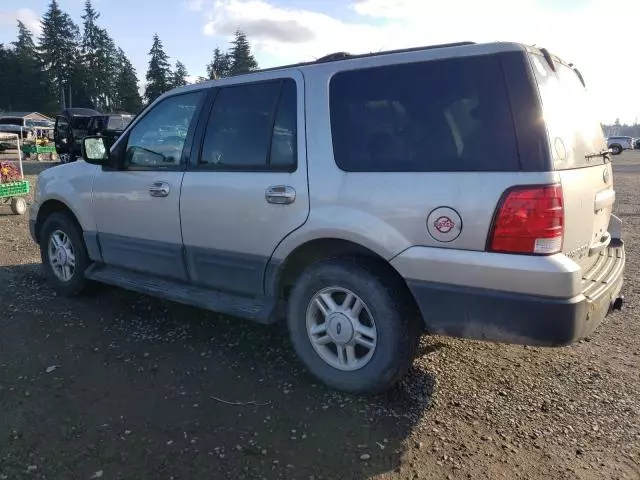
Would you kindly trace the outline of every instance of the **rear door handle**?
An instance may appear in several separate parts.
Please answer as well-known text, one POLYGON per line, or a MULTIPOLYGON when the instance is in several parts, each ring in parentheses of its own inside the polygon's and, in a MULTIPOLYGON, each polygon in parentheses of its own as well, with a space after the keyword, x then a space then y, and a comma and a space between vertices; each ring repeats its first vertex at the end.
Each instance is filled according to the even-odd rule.
POLYGON ((149 194, 153 197, 167 197, 170 193, 170 185, 165 182, 154 182, 149 188, 149 194))
POLYGON ((294 203, 296 196, 296 192, 294 188, 289 186, 281 185, 276 186, 272 186, 268 188, 265 193, 266 202, 274 204, 286 205, 294 203))

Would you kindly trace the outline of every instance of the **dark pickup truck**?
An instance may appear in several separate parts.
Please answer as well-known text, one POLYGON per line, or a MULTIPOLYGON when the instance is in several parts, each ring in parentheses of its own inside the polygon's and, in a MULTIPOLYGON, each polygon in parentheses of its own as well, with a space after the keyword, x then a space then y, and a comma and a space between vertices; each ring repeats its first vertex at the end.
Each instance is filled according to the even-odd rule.
POLYGON ((90 135, 105 136, 110 147, 132 120, 134 116, 128 113, 106 114, 91 109, 79 108, 68 108, 56 117, 54 132, 54 141, 58 155, 63 163, 74 161, 81 156, 81 143, 83 138, 90 135))

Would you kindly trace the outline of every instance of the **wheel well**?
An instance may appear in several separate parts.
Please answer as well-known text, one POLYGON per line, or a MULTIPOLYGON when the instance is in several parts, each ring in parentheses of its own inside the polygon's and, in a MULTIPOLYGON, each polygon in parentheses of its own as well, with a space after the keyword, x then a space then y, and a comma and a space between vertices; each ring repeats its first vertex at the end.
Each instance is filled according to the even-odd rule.
POLYGON ((414 305, 416 314, 419 314, 418 306, 404 278, 382 257, 371 250, 356 243, 340 239, 319 239, 311 241, 296 248, 287 258, 281 268, 277 280, 277 293, 279 298, 287 299, 290 291, 299 275, 310 266, 316 262, 333 258, 344 258, 365 260, 367 264, 373 267, 379 272, 392 278, 395 284, 400 286, 412 301, 414 305))
POLYGON ((57 200, 48 200, 39 208, 35 227, 35 233, 37 242, 39 243, 42 228, 47 218, 54 213, 64 213, 75 223, 79 226, 79 222, 74 214, 64 203, 57 200))

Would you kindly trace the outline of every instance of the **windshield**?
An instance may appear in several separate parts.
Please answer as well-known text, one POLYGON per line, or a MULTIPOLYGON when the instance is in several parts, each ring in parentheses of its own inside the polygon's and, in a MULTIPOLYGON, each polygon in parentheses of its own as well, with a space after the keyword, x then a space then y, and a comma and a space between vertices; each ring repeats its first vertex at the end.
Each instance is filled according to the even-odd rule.
POLYGON ((3 118, 0 118, 0 124, 5 125, 9 125, 22 126, 24 125, 24 121, 22 118, 18 118, 7 117, 3 118))
POLYGON ((531 53, 530 57, 541 97, 544 119, 549 136, 551 151, 555 169, 560 170, 584 167, 602 163, 606 160, 602 157, 586 158, 584 157, 599 153, 607 149, 601 125, 595 114, 594 106, 586 89, 573 69, 555 61, 556 72, 553 71, 543 56, 531 53))
POLYGON ((91 117, 85 116, 74 116, 71 120, 72 128, 80 130, 86 130, 88 127, 91 117))

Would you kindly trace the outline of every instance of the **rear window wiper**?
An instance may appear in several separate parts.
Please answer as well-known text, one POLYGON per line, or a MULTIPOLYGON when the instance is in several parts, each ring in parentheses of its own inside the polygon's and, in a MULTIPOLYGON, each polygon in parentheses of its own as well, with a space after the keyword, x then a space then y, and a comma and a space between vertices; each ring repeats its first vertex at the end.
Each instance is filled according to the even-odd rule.
POLYGON ((610 149, 606 149, 602 151, 597 153, 592 153, 584 155, 585 159, 589 160, 593 158, 597 158, 600 157, 605 159, 606 160, 611 161, 611 156, 610 158, 611 153, 612 153, 610 149))

